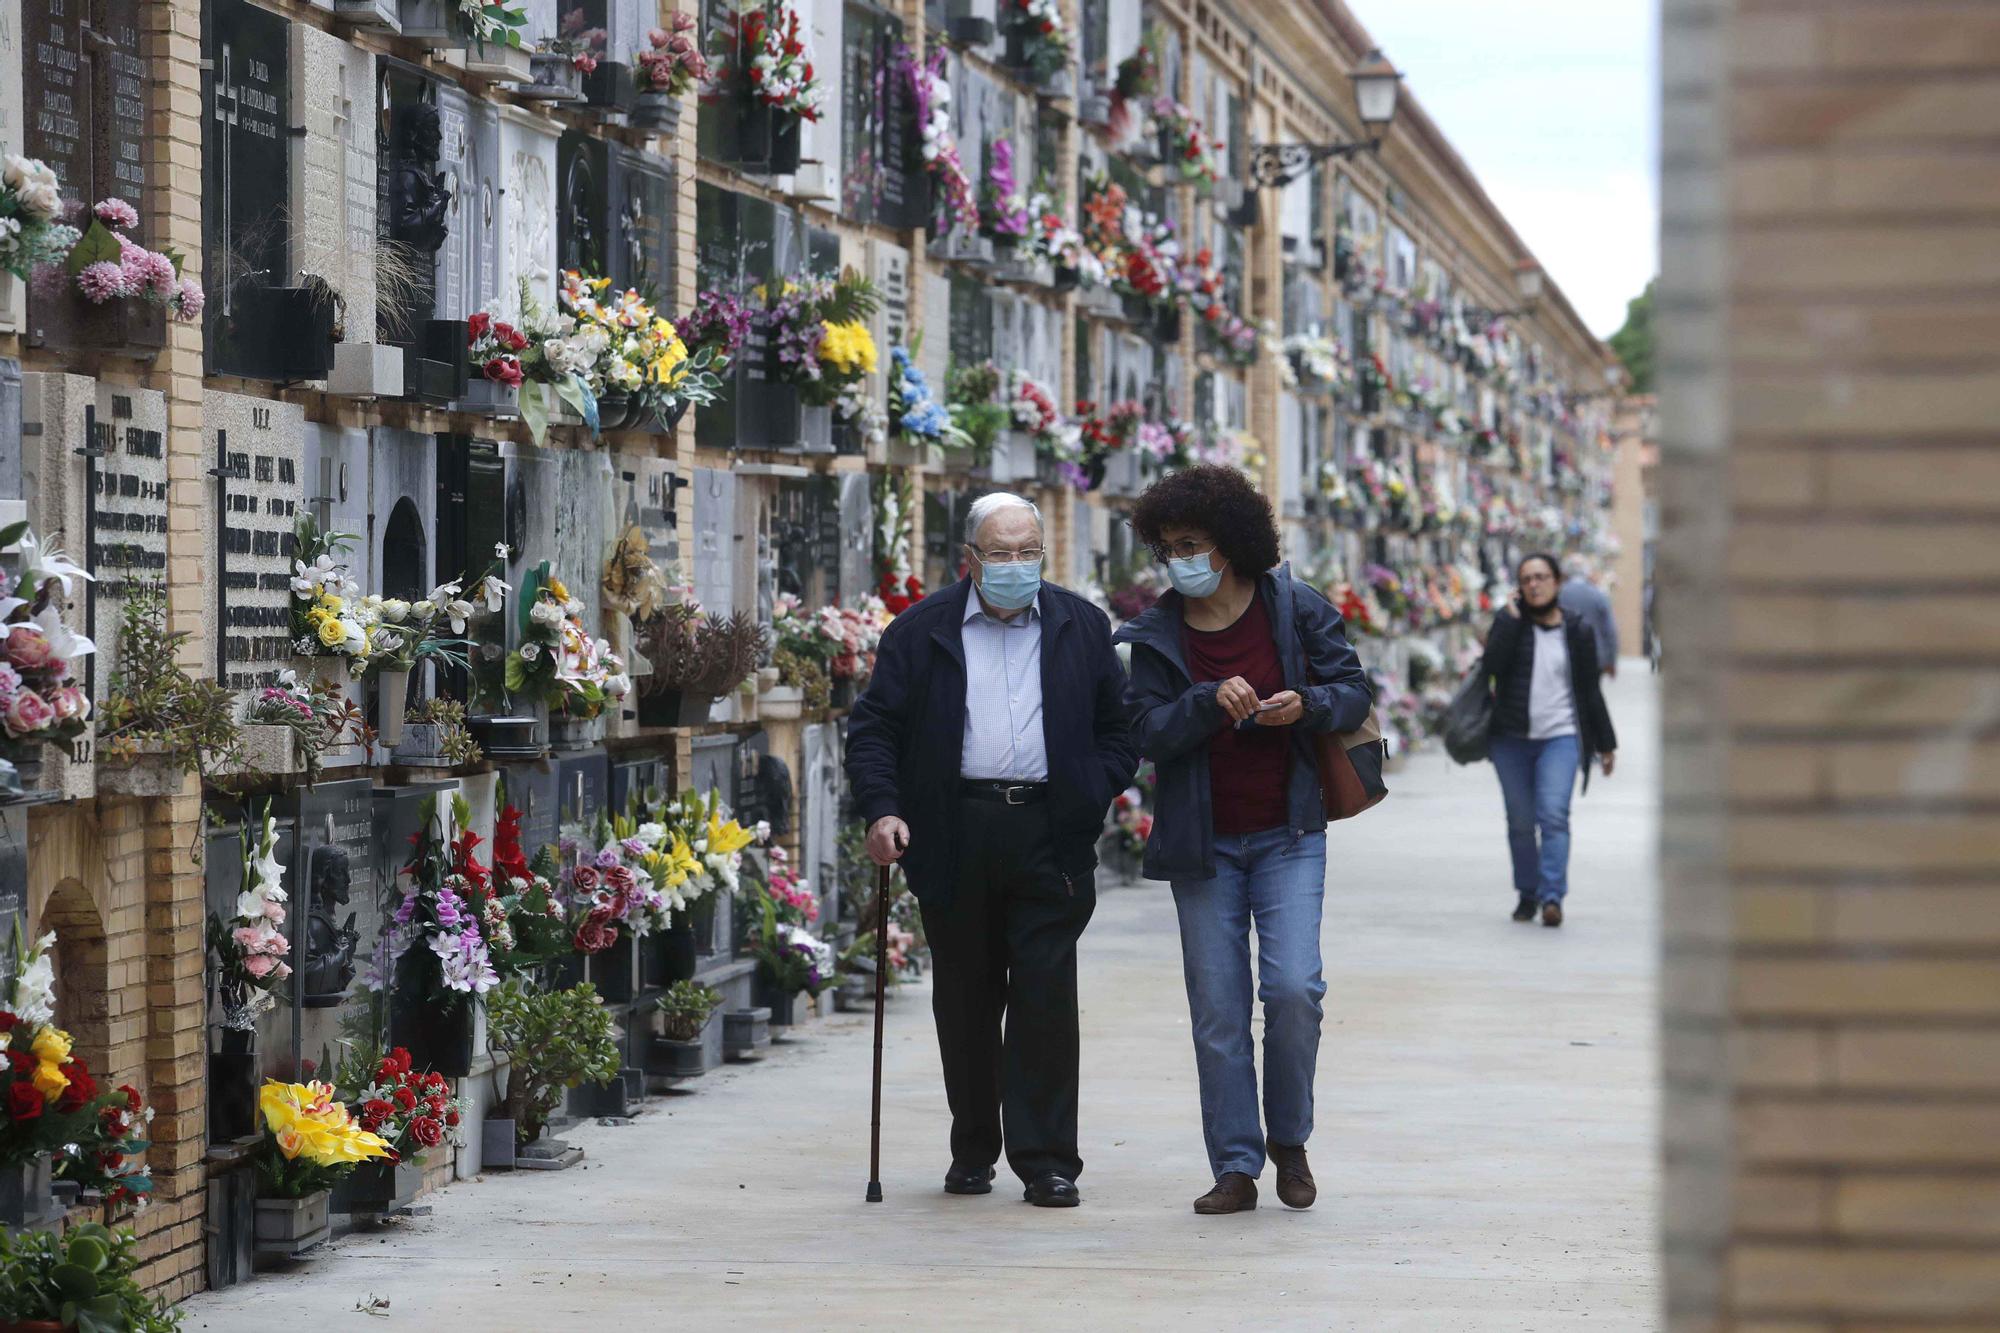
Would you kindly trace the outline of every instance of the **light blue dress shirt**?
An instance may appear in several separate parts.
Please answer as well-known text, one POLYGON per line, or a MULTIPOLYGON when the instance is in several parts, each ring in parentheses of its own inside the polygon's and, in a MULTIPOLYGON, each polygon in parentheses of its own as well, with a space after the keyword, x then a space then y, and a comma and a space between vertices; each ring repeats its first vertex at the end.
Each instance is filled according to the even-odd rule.
POLYGON ((967 680, 961 775, 965 778, 1035 783, 1048 780, 1040 662, 1041 630, 1038 600, 1008 621, 987 614, 975 588, 969 591, 962 631, 967 680))

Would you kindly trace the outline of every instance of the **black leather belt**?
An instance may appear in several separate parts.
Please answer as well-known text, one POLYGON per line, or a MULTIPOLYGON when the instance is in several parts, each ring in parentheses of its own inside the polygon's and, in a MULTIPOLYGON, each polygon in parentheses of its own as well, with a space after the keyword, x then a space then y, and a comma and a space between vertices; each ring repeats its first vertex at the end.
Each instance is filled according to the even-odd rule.
POLYGON ((1045 801, 1048 793, 1048 783, 1011 783, 1000 780, 964 779, 961 784, 961 794, 971 798, 1001 802, 1010 805, 1024 805, 1045 801))

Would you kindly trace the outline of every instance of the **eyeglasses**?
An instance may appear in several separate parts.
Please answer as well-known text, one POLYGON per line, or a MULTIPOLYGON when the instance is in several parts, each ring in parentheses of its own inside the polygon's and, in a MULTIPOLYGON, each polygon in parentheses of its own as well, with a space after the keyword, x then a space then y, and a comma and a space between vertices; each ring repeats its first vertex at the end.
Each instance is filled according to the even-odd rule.
POLYGON ((1520 583, 1524 586, 1555 582, 1555 576, 1546 572, 1534 572, 1536 573, 1523 574, 1520 578, 1520 583))
POLYGON ((969 547, 985 565, 1022 564, 1040 562, 1046 553, 1040 548, 1028 548, 1016 551, 987 551, 974 547, 969 547))
POLYGON ((1202 541, 1190 538, 1185 538, 1171 545, 1160 543, 1152 544, 1151 549, 1156 559, 1163 563, 1174 558, 1185 559, 1212 553, 1216 548, 1214 541, 1202 541))

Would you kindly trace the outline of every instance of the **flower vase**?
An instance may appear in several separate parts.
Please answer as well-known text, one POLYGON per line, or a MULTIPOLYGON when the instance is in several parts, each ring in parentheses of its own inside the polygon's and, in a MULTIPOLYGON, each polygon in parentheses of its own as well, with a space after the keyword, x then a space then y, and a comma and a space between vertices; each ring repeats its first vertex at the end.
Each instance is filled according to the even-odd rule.
POLYGON ((582 75, 570 55, 555 53, 534 53, 529 56, 533 82, 513 89, 516 97, 553 102, 570 102, 583 100, 582 75))
POLYGON ((718 910, 718 891, 713 891, 698 897, 688 910, 686 917, 696 956, 710 956, 718 951, 716 939, 716 921, 718 910))
POLYGON ((410 671, 385 668, 377 672, 377 718, 376 729, 379 742, 383 747, 394 748, 403 742, 410 671))
POLYGON ((706 724, 710 719, 714 697, 698 691, 661 689, 640 693, 637 710, 639 723, 647 727, 690 727, 706 724))
POLYGON ((321 1190, 296 1198, 257 1198, 256 1203, 256 1247, 261 1252, 288 1255, 297 1254, 325 1240, 330 1234, 330 1190, 321 1190))
POLYGON ((395 1162, 379 1159, 359 1163, 331 1192, 330 1211, 343 1214, 382 1214, 394 1212, 410 1203, 422 1189, 424 1170, 420 1161, 407 1159, 395 1162))
POLYGON ((260 1078, 254 1031, 222 1028, 218 1047, 210 1051, 208 1057, 208 1137, 213 1144, 228 1143, 255 1136, 259 1131, 257 1098, 260 1078))
POLYGON ((341 655, 295 655, 292 659, 292 671, 301 685, 306 685, 315 680, 323 681, 344 692, 350 688, 353 680, 352 666, 349 658, 341 655))
POLYGON ((391 1012, 392 1045, 404 1046, 410 1053, 413 1068, 432 1070, 448 1078, 468 1076, 473 1058, 473 1002, 468 996, 452 1004, 397 996, 391 1012))
POLYGON ((634 992, 634 949, 633 938, 629 930, 621 930, 617 941, 608 949, 588 956, 589 978, 605 1002, 616 1003, 630 1001, 634 992))
POLYGON ((677 133, 680 116, 679 101, 665 91, 646 90, 636 93, 631 113, 631 122, 635 127, 653 130, 670 137, 677 133))
POLYGON ((549 723, 550 747, 556 751, 574 752, 588 749, 603 740, 604 722, 601 716, 594 718, 579 718, 557 712, 551 715, 549 723))
POLYGON ((29 1159, 0 1168, 0 1226, 16 1229, 38 1226, 56 1211, 51 1185, 52 1162, 48 1154, 38 1154, 29 1159))

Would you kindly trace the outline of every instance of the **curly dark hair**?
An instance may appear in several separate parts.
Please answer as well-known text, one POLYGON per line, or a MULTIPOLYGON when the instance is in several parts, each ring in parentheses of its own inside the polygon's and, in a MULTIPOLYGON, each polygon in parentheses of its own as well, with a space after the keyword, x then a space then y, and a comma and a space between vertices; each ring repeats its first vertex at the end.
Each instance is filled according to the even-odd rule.
POLYGON ((1196 465, 1168 474, 1148 487, 1138 500, 1130 520, 1140 540, 1157 550, 1164 528, 1187 527, 1206 533, 1231 567, 1247 577, 1257 577, 1280 563, 1280 539, 1271 505, 1238 468, 1214 465, 1196 465))

